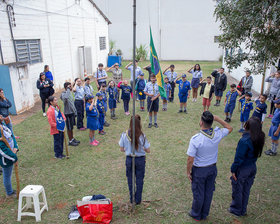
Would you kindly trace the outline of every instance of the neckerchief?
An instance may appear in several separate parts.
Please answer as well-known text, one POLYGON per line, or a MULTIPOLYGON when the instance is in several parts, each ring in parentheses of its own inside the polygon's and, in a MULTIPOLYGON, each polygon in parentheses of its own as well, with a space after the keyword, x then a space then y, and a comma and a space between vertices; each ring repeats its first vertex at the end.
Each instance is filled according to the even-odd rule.
POLYGON ((200 130, 201 133, 205 136, 211 139, 213 139, 215 133, 213 129, 214 128, 209 128, 211 129, 200 130))

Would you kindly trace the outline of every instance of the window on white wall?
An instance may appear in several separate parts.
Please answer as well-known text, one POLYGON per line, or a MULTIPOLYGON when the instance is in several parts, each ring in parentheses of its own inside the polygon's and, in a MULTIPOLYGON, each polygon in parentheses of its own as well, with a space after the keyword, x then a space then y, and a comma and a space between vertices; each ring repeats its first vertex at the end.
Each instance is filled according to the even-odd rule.
POLYGON ((32 64, 42 62, 41 46, 40 41, 39 39, 35 39, 33 40, 15 40, 16 51, 17 57, 17 62, 26 62, 32 64))
POLYGON ((106 50, 106 37, 99 37, 99 40, 100 50, 106 50))

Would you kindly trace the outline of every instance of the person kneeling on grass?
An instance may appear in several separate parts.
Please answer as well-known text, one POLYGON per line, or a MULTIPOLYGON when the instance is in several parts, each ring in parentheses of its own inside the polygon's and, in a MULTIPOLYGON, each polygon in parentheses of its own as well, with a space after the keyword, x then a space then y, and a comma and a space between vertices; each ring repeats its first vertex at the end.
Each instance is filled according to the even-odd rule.
POLYGON ((231 126, 227 123, 218 117, 207 111, 202 114, 200 122, 200 133, 196 134, 191 138, 187 152, 188 157, 187 162, 187 176, 190 181, 192 185, 193 199, 192 208, 189 213, 189 215, 196 220, 204 220, 209 214, 211 204, 214 190, 215 190, 215 181, 217 174, 217 169, 216 165, 218 153, 218 146, 221 140, 229 134, 233 130, 231 126), (223 126, 223 128, 216 127, 215 129, 211 128, 214 120, 223 126))
POLYGON ((184 107, 184 113, 187 113, 187 107, 186 109, 187 104, 187 100, 190 96, 191 86, 189 81, 187 81, 187 77, 186 74, 183 74, 183 75, 176 78, 175 83, 178 84, 179 84, 179 92, 178 94, 180 102, 180 111, 179 109, 178 113, 182 113, 183 112, 182 108, 184 107), (182 76, 182 80, 178 80, 181 78, 182 76))
POLYGON ((92 95, 88 95, 85 97, 86 103, 86 107, 87 125, 87 129, 89 129, 89 133, 90 145, 97 146, 99 143, 100 142, 95 139, 95 131, 98 130, 99 126, 98 113, 98 111, 95 105, 94 96, 92 95))
POLYGON ((98 98, 97 101, 97 109, 99 113, 99 133, 100 135, 104 135, 107 133, 103 130, 104 126, 105 113, 105 109, 103 103, 103 97, 101 93, 97 93, 96 96, 98 98))
POLYGON ((57 104, 58 102, 57 98, 51 95, 48 99, 49 107, 47 113, 48 121, 50 125, 50 134, 53 135, 54 139, 54 146, 55 158, 57 159, 61 159, 65 157, 63 153, 63 148, 64 134, 60 127, 63 125, 63 121, 64 123, 64 128, 65 126, 65 121, 66 119, 64 115, 60 110, 57 104))
POLYGON ((118 118, 115 115, 115 111, 117 104, 116 106, 117 102, 118 94, 118 90, 115 86, 115 82, 112 80, 110 81, 109 81, 107 90, 109 97, 109 107, 111 114, 111 119, 115 120, 116 119, 118 118))
POLYGON ((148 128, 151 128, 152 126, 152 115, 154 111, 154 125, 157 129, 158 128, 157 119, 157 114, 159 107, 159 96, 160 96, 158 84, 156 82, 156 76, 153 74, 150 76, 151 82, 148 82, 144 90, 144 94, 148 96, 147 101, 147 107, 149 114, 149 123, 148 128))
POLYGON ((204 112, 209 110, 210 105, 213 98, 214 92, 214 85, 210 84, 212 83, 212 79, 211 76, 208 76, 205 83, 205 79, 204 79, 198 84, 201 86, 200 95, 204 96, 203 97, 203 101, 202 105, 203 105, 204 112))
POLYGON ((265 150, 265 154, 271 156, 276 156, 277 154, 277 150, 279 142, 280 132, 280 99, 276 99, 278 100, 274 100, 273 102, 275 105, 276 109, 274 113, 273 117, 271 121, 271 125, 268 136, 269 135, 271 137, 272 145, 271 149, 270 149, 266 151, 265 150))
MULTIPOLYGON (((141 118, 139 115, 135 115, 135 167, 136 187, 135 198, 134 200, 136 204, 140 204, 142 200, 142 193, 144 181, 146 157, 145 158, 146 153, 150 153, 150 144, 147 139, 145 135, 142 131, 141 122, 141 118)), ((132 158, 133 154, 132 149, 132 130, 133 116, 130 121, 129 129, 126 132, 122 133, 119 143, 120 149, 121 152, 125 152, 126 156, 126 173, 128 184, 130 195, 130 202, 133 203, 132 180, 132 173, 133 169, 132 166, 132 158)))
POLYGON ((237 216, 245 216, 247 213, 247 207, 249 199, 250 191, 254 181, 257 169, 256 164, 257 159, 261 156, 263 148, 265 141, 265 135, 262 129, 260 120, 256 117, 251 117, 244 125, 245 130, 242 137, 239 141, 236 150, 234 161, 231 167, 231 171, 232 175, 230 179, 231 179, 232 189, 232 202, 228 211, 233 214, 237 216))
POLYGON ((18 159, 16 154, 18 150, 18 146, 14 135, 12 131, 8 128, 4 122, 4 118, 1 114, 0 117, 0 129, 3 130, 3 135, 5 136, 2 136, 2 131, 0 131, 0 138, 1 138, 5 137, 9 145, 8 147, 5 142, 1 140, 0 141, 0 166, 2 167, 3 177, 3 182, 6 192, 6 196, 7 198, 16 197, 16 192, 13 190, 11 181, 13 168, 14 163, 18 163, 17 162, 18 159))

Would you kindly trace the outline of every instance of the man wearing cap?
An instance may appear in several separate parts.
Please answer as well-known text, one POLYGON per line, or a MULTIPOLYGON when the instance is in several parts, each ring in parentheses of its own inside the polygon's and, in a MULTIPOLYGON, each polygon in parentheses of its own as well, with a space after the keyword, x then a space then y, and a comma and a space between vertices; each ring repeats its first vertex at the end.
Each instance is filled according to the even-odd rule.
POLYGON ((186 74, 181 75, 183 76, 179 76, 175 79, 175 83, 179 85, 179 92, 178 94, 180 102, 180 111, 179 109, 178 113, 182 113, 183 111, 183 106, 184 108, 184 113, 188 114, 187 113, 187 107, 186 109, 187 103, 187 99, 189 98, 191 89, 191 86, 189 81, 187 81, 186 74), (182 79, 179 78, 183 77, 182 78, 182 79))
POLYGON ((189 212, 189 216, 190 216, 196 220, 204 220, 209 214, 212 199, 215 188, 215 181, 217 174, 217 170, 216 165, 218 153, 218 146, 221 140, 226 136, 233 131, 231 126, 220 118, 205 110, 202 115, 199 123, 200 127, 200 132, 191 138, 187 152, 188 157, 187 162, 187 175, 192 185, 193 199, 192 208, 189 212), (223 126, 223 128, 216 127, 215 129, 211 128, 214 120, 223 126))
MULTIPOLYGON (((116 85, 123 80, 123 76, 122 71, 119 67, 119 65, 120 64, 116 63, 110 67, 105 69, 106 72, 111 72, 113 77, 113 80, 115 84, 116 85)), ((118 87, 118 92, 117 101, 119 102, 120 89, 118 87)))
POLYGON ((168 77, 170 85, 171 85, 171 96, 169 100, 171 101, 169 102, 173 102, 174 100, 174 94, 175 88, 176 86, 175 81, 177 77, 177 73, 174 71, 175 67, 172 63, 171 65, 164 70, 163 74, 168 77))
POLYGON ((210 74, 215 78, 214 86, 215 88, 216 104, 213 105, 215 106, 220 106, 221 98, 223 94, 223 93, 226 89, 227 85, 227 77, 224 73, 224 68, 219 68, 221 69, 215 70, 210 74))
POLYGON ((95 76, 95 79, 98 90, 100 90, 102 84, 105 84, 106 86, 106 80, 108 77, 107 73, 106 72, 103 68, 103 64, 101 63, 98 64, 97 73, 96 71, 94 78, 95 76))

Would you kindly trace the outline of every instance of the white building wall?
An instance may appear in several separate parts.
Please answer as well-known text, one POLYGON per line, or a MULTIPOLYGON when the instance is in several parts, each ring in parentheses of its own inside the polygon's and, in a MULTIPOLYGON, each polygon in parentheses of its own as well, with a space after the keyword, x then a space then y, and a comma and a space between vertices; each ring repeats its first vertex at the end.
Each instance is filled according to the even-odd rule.
MULTIPOLYGON (((30 64, 28 67, 28 77, 30 85, 26 85, 25 88, 31 88, 33 91, 28 91, 27 96, 22 98, 21 102, 16 103, 24 105, 26 101, 30 102, 27 98, 38 98, 39 91, 36 87, 36 81, 43 70, 44 65, 48 64, 54 76, 54 80, 55 88, 62 88, 65 81, 72 81, 77 77, 81 77, 78 49, 79 46, 91 47, 92 55, 92 68, 93 72, 99 63, 107 64, 107 57, 109 49, 108 42, 108 23, 100 13, 92 5, 89 0, 81 0, 79 4, 75 4, 76 0, 61 0, 57 1, 49 0, 25 0, 24 2, 19 0, 6 0, 7 3, 13 5, 15 16, 16 27, 13 27, 14 40, 25 39, 40 39, 41 43, 42 63, 30 64), (99 51, 99 36, 106 36, 107 44, 106 50, 99 51)), ((9 26, 6 10, 6 3, 0 2, 0 37, 5 64, 16 62, 9 26)), ((16 84, 13 82, 13 91, 19 91, 16 84)), ((18 104, 16 107, 21 108, 18 104)))
MULTIPOLYGON (((149 51, 149 25, 151 25, 155 44, 158 54, 162 60, 218 60, 224 51, 218 47, 218 43, 214 43, 214 37, 220 34, 219 29, 219 25, 213 16, 215 1, 211 0, 143 0, 137 2, 137 45, 146 44, 149 51)), ((132 55, 132 38, 133 24, 132 26, 133 17, 132 0, 124 0, 120 1, 110 0, 94 0, 111 20, 112 24, 109 28, 110 40, 116 41, 117 49, 122 49, 125 59, 131 59, 132 55)))

